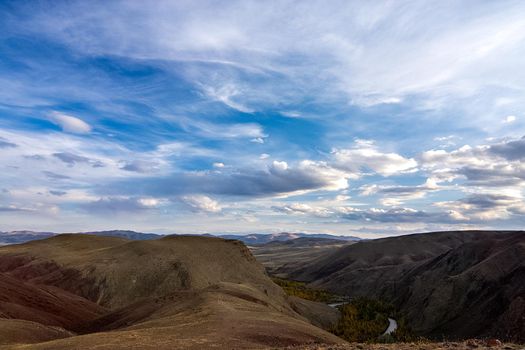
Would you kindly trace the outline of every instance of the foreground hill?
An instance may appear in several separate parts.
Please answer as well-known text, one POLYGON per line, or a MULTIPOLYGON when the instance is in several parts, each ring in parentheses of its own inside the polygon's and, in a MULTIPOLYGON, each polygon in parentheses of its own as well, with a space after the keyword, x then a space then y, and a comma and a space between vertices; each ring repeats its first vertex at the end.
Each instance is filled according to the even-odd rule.
POLYGON ((284 268, 291 278, 309 282, 311 286, 327 289, 339 294, 374 297, 392 301, 404 312, 415 331, 430 337, 465 338, 488 335, 516 341, 525 341, 525 232, 464 231, 460 232, 441 232, 403 236, 356 243, 323 256, 302 267, 291 269, 284 268))
POLYGON ((293 309, 283 291, 266 276, 263 268, 241 242, 206 237, 184 236, 170 236, 155 240, 133 241, 121 238, 74 234, 57 236, 24 244, 0 247, 0 272, 5 276, 2 295, 9 300, 0 304, 0 318, 5 326, 0 331, 0 339, 36 344, 12 346, 8 348, 53 349, 92 348, 103 349, 123 349, 134 348, 149 349, 260 348, 317 342, 338 343, 340 339, 313 325, 293 309), (49 342, 37 342, 55 338, 49 342), (32 331, 38 329, 42 334, 32 331))

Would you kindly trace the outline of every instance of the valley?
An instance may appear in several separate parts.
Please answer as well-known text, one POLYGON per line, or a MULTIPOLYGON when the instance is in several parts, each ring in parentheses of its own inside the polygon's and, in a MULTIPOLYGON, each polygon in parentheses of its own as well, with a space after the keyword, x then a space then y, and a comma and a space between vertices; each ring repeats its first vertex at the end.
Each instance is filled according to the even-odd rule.
MULTIPOLYGON (((415 333, 430 339, 467 339, 473 337, 495 337, 518 342, 525 341, 524 305, 525 291, 525 233, 521 231, 458 231, 419 234, 366 241, 344 246, 321 255, 308 262, 296 265, 287 263, 276 266, 271 263, 265 263, 269 271, 278 271, 279 275, 292 280, 305 282, 307 286, 352 298, 365 296, 391 302, 404 314, 415 333)), ((253 251, 257 258, 259 249, 253 251)))
MULTIPOLYGON (((67 349, 76 348, 125 349, 133 347, 143 349, 319 349, 377 349, 379 345, 358 345, 345 342, 380 342, 383 349, 426 348, 468 348, 465 342, 469 338, 491 339, 521 343, 525 332, 523 320, 525 234, 520 231, 466 231, 429 233, 365 241, 341 240, 334 238, 304 237, 247 246, 240 241, 207 236, 142 236, 138 233, 111 231, 112 235, 94 234, 62 234, 0 248, 0 349, 67 349), (448 343, 432 343, 446 338, 448 343)), ((509 343, 507 349, 517 348, 509 343)))

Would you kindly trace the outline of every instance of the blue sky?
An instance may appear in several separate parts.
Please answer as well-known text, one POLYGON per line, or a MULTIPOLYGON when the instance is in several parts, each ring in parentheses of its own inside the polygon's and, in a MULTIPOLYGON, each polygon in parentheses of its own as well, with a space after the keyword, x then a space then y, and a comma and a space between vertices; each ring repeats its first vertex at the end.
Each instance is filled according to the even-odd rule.
POLYGON ((489 228, 523 228, 525 212, 523 193, 525 178, 525 52, 525 4, 521 1, 330 1, 157 1, 146 5, 140 1, 2 1, 0 9, 0 230, 23 229, 65 231, 128 229, 166 233, 276 232, 281 231, 321 232, 372 237, 444 229, 489 228))

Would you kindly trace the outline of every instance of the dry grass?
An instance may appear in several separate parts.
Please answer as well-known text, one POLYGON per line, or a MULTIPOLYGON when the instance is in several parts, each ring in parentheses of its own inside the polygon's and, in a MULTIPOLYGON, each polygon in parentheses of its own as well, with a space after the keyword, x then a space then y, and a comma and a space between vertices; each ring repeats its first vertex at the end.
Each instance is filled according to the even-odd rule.
POLYGON ((311 343, 337 343, 343 340, 314 326, 292 309, 284 292, 264 273, 264 269, 241 242, 214 238, 196 237, 168 237, 153 241, 131 241, 115 238, 74 235, 64 235, 37 242, 0 248, 0 265, 3 272, 28 284, 37 283, 61 288, 107 307, 110 311, 98 319, 86 321, 78 330, 84 334, 37 344, 11 344, 8 349, 156 349, 243 349, 275 347, 311 343))

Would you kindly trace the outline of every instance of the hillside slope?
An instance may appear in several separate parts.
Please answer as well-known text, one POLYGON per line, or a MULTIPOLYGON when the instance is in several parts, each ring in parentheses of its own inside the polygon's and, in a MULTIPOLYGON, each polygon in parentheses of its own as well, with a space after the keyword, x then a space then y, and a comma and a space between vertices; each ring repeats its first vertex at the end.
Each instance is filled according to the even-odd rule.
MULTIPOLYGON (((264 269, 241 242, 213 238, 189 236, 169 236, 158 240, 132 241, 120 238, 73 234, 57 236, 24 244, 0 247, 0 272, 37 290, 53 289, 62 291, 66 295, 74 295, 107 310, 103 315, 85 317, 83 323, 67 329, 85 334, 29 346, 36 349, 63 349, 96 347, 102 349, 126 349, 132 347, 163 349, 200 349, 213 347, 226 348, 255 348, 317 342, 338 343, 340 339, 314 326, 293 310, 282 290, 265 275, 264 269)), ((47 326, 51 323, 41 318, 41 323, 47 326)))
POLYGON ((412 326, 418 333, 432 337, 466 338, 475 336, 492 335, 515 341, 525 341, 525 232, 464 231, 460 232, 440 232, 397 237, 357 243, 340 249, 293 271, 287 271, 291 278, 309 282, 312 286, 351 296, 365 296, 381 298, 394 302, 406 315, 412 326))

